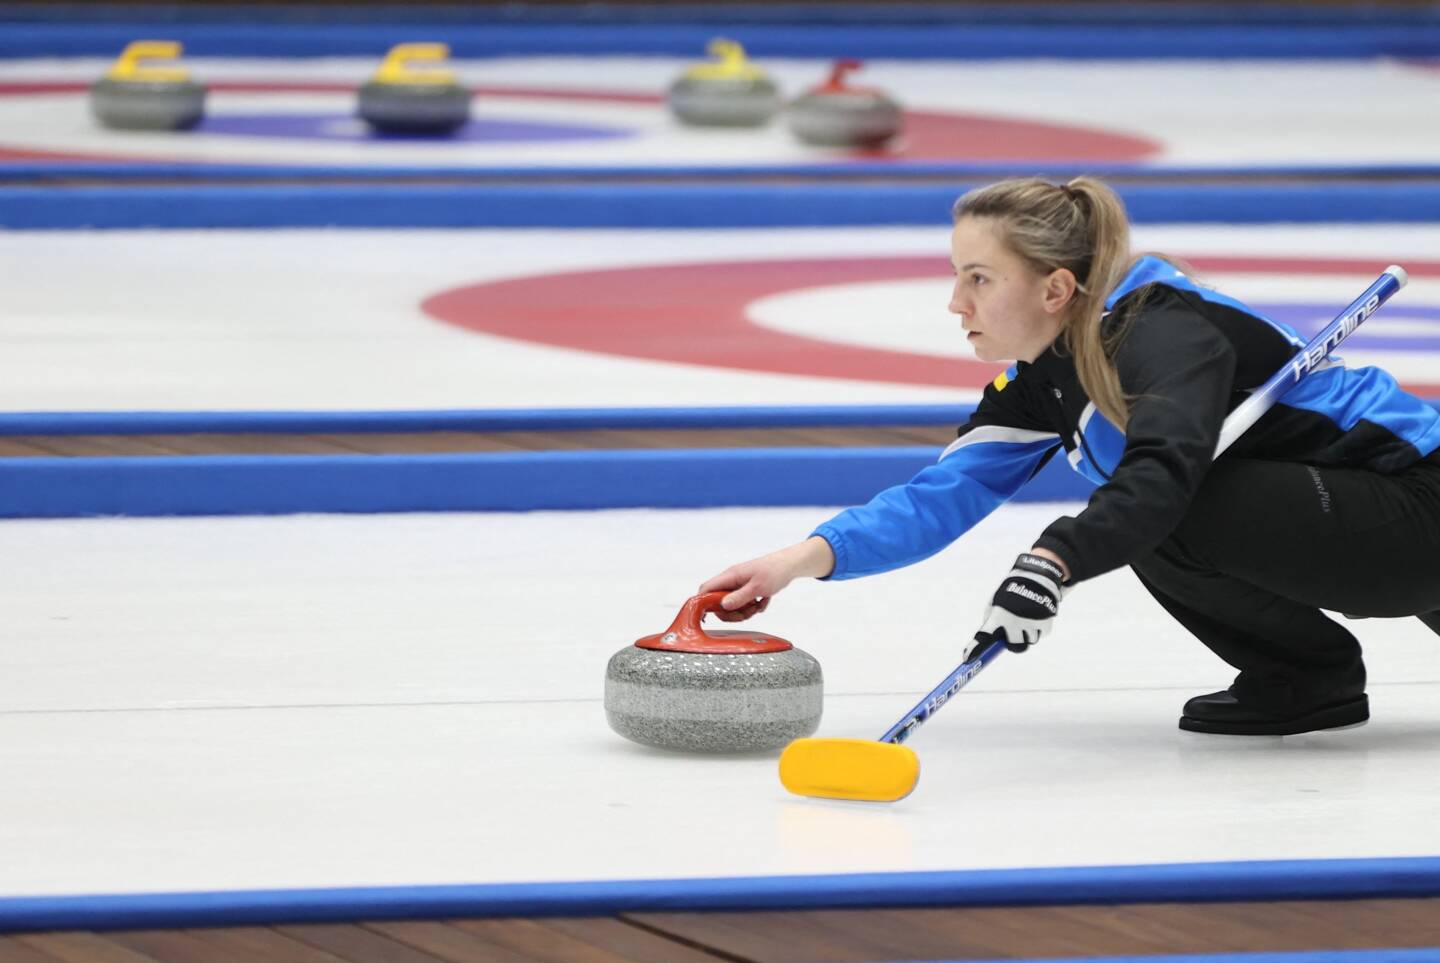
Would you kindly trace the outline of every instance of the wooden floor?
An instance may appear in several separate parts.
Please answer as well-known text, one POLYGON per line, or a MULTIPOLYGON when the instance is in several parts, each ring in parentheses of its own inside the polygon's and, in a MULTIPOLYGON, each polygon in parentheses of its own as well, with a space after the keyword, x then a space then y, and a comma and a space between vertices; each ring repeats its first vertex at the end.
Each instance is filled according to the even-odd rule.
POLYGON ((0 436, 0 457, 83 457, 207 455, 302 455, 429 454, 475 452, 517 452, 551 450, 772 447, 816 447, 933 445, 941 448, 955 437, 954 427, 929 426, 721 429, 649 429, 525 432, 376 432, 337 434, 291 434, 205 433, 185 434, 0 436))
POLYGON ((236 963, 253 960, 280 963, 493 963, 715 963, 874 963, 880 961, 1070 957, 1426 947, 1440 946, 1440 899, 961 909, 865 910, 787 912, 626 914, 618 917, 449 920, 162 930, 17 934, 0 938, 0 963, 236 963))

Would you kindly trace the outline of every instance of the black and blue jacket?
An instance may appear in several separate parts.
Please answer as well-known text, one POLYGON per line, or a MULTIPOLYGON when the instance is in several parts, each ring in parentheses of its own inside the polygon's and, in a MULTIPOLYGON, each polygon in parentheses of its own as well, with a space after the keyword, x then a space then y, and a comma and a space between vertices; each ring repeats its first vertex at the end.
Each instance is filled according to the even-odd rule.
MULTIPOLYGON (((1232 299, 1199 285, 1163 259, 1141 257, 1107 301, 1108 317, 1126 326, 1112 360, 1130 405, 1129 423, 1123 432, 1101 415, 1084 394, 1073 363, 1058 340, 1032 363, 1019 362, 986 388, 977 410, 937 461, 907 483, 883 491, 865 505, 843 512, 814 530, 833 548, 836 563, 830 579, 853 578, 899 568, 940 551, 1017 492, 1053 456, 1061 450, 1072 468, 1098 485, 1082 512, 1055 520, 1034 543, 1057 553, 1069 567, 1072 584, 1137 561, 1155 549, 1180 522, 1209 468, 1224 417, 1304 346, 1305 338, 1232 299)), ((1296 385, 1220 457, 1250 458, 1397 473, 1440 448, 1440 412, 1399 388, 1392 375, 1373 367, 1350 369, 1332 357, 1296 385)))

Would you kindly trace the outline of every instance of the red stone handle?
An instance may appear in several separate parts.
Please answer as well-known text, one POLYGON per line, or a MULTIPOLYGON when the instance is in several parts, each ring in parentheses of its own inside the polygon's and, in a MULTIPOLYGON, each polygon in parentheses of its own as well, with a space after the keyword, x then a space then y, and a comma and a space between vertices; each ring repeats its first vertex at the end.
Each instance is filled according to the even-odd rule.
POLYGON ((643 648, 714 654, 753 654, 784 651, 793 647, 789 642, 769 634, 747 631, 728 631, 706 632, 700 623, 707 612, 722 610, 721 602, 728 592, 714 591, 694 596, 687 600, 665 632, 637 640, 636 645, 643 648))
POLYGON ((837 60, 833 64, 830 75, 820 89, 829 92, 840 92, 852 89, 847 84, 845 78, 847 74, 857 71, 863 66, 863 62, 856 59, 846 58, 837 60))
POLYGON ((723 599, 730 593, 726 591, 712 591, 691 597, 684 603, 671 626, 672 631, 678 630, 693 631, 701 635, 705 634, 701 624, 705 615, 711 612, 723 611, 723 599))

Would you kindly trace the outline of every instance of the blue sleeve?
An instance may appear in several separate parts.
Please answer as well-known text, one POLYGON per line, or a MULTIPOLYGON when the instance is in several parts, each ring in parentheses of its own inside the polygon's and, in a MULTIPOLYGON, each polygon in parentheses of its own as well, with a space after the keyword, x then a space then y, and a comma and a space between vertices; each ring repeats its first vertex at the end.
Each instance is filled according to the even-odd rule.
POLYGON ((906 484, 883 490, 864 506, 848 509, 818 527, 812 534, 825 538, 835 555, 835 566, 828 578, 838 580, 861 577, 903 567, 933 555, 955 540, 1011 497, 1028 481, 1061 442, 1056 433, 993 425, 972 426, 946 450, 937 463, 924 469, 906 484))

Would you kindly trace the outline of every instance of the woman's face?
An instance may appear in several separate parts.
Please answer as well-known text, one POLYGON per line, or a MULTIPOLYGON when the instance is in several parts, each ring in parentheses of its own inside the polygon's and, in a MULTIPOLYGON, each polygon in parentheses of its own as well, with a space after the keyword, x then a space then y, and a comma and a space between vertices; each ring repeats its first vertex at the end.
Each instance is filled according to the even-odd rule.
POLYGON ((1057 337, 1076 286, 1073 274, 1062 268, 1048 275, 1040 275, 1004 245, 991 219, 966 217, 956 223, 952 233, 951 258, 956 280, 948 309, 959 316, 969 343, 981 361, 1035 360, 1057 337))

